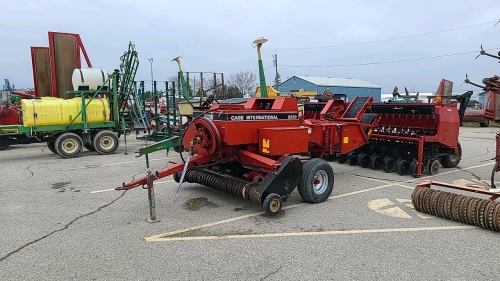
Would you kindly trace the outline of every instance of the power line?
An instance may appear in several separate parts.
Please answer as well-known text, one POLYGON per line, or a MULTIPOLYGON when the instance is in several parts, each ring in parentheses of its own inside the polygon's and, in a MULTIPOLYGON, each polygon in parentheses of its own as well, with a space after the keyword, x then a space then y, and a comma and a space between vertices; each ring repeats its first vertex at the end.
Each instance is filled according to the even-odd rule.
MULTIPOLYGON (((330 48, 348 46, 362 45, 367 44, 385 42, 399 40, 418 37, 436 34, 465 29, 494 23, 495 25, 500 23, 500 20, 494 20, 496 21, 491 21, 483 23, 450 29, 424 33, 406 36, 400 37, 390 38, 378 40, 362 42, 333 45, 328 46, 306 47, 292 47, 278 48, 262 53, 263 54, 267 54, 273 52, 277 52, 277 50, 292 50, 311 49, 315 49, 330 48)), ((253 57, 238 62, 222 66, 219 69, 235 65, 248 61, 255 59, 253 57)))
MULTIPOLYGON (((446 57, 462 55, 474 53, 476 53, 479 51, 471 51, 467 52, 464 52, 451 54, 439 55, 427 57, 415 58, 399 60, 390 61, 376 62, 361 63, 351 64, 345 64, 323 65, 279 65, 280 67, 303 68, 320 68, 337 67, 360 66, 373 65, 386 64, 406 62, 424 60, 430 59, 434 59, 446 57)), ((500 47, 498 47, 494 48, 487 49, 484 51, 500 49, 500 47)))
POLYGON ((326 46, 308 47, 298 47, 280 48, 277 50, 282 50, 305 49, 315 49, 328 48, 348 46, 361 45, 375 43, 391 41, 418 37, 436 34, 442 33, 459 30, 469 28, 485 25, 495 23, 499 23, 500 21, 492 21, 488 22, 472 25, 461 27, 450 29, 438 31, 424 33, 413 35, 385 39, 370 41, 354 43, 343 44, 326 46))

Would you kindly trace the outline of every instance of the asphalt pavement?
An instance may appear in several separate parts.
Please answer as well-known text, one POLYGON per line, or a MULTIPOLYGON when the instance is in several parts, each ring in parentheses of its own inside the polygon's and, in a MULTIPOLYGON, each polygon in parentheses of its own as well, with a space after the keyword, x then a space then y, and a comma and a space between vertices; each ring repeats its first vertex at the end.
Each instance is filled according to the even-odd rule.
MULTIPOLYGON (((278 216, 272 217, 263 214, 262 208, 242 198, 195 184, 183 184, 178 199, 174 202, 177 185, 170 176, 155 182, 156 216, 161 221, 154 223, 147 222, 149 215, 147 191, 139 187, 126 192, 114 190, 117 186, 146 174, 144 157, 137 157, 136 151, 144 144, 128 135, 126 155, 123 137, 116 154, 99 156, 96 152, 85 151, 76 159, 63 159, 53 153, 43 144, 13 146, 0 152, 2 180, 0 184, 0 280, 378 280, 499 280, 500 269, 495 263, 499 255, 497 244, 500 233, 417 212, 410 203, 414 186, 426 179, 458 184, 488 187, 495 151, 495 135, 500 128, 461 127, 460 140, 463 150, 462 160, 457 168, 441 168, 438 175, 418 178, 331 162, 335 175, 334 191, 328 201, 318 204, 305 204, 295 190, 278 216)), ((176 152, 159 151, 150 155, 153 172, 180 158, 176 152)))

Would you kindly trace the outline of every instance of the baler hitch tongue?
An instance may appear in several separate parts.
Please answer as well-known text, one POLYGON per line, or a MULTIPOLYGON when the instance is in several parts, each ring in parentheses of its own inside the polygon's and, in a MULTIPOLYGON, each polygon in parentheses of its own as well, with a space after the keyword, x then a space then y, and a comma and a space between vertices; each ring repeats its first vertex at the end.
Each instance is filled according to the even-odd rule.
POLYGON ((426 180, 416 186, 411 196, 413 205, 416 210, 421 212, 456 221, 477 226, 495 231, 500 231, 500 202, 494 200, 500 196, 500 192, 494 192, 486 189, 445 183, 434 181, 426 180), (431 188, 432 185, 477 193, 490 196, 490 198, 479 198, 440 190, 431 188))

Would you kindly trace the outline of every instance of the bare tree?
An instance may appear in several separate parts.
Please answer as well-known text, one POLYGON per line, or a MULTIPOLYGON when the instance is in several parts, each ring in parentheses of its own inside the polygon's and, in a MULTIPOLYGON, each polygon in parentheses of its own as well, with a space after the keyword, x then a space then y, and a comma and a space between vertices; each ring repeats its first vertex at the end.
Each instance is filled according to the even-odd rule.
POLYGON ((233 86, 238 88, 241 93, 253 95, 254 92, 257 85, 257 79, 255 73, 247 70, 248 71, 243 71, 233 74, 230 75, 228 81, 228 85, 233 86))

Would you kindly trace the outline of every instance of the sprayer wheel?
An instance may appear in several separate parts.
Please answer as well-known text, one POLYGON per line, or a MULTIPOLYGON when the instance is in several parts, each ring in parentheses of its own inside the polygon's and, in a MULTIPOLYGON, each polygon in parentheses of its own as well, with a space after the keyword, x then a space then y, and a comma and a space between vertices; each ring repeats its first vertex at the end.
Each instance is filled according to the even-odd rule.
POLYGON ((460 143, 459 142, 457 143, 458 149, 458 153, 456 154, 452 154, 445 156, 441 157, 441 158, 440 162, 443 167, 448 168, 452 168, 456 167, 459 163, 461 159, 462 155, 462 151, 460 143))
POLYGON ((115 152, 118 147, 119 143, 118 137, 112 132, 108 130, 104 130, 99 132, 98 132, 95 136, 93 140, 93 146, 98 153, 101 154, 110 154, 114 152, 115 152))
POLYGON ((364 168, 365 168, 369 167, 370 163, 369 155, 365 153, 362 153, 358 155, 357 159, 358 165, 364 168))
POLYGON ((282 198, 278 195, 274 193, 270 193, 272 194, 267 195, 263 202, 263 209, 266 214, 270 216, 274 216, 278 214, 282 208, 282 202, 283 204, 282 198))
POLYGON ((57 154, 57 152, 55 148, 55 142, 47 142, 46 144, 48 149, 55 154, 57 154))
POLYGON ((68 132, 62 134, 57 137, 54 144, 55 146, 56 153, 63 158, 73 158, 78 156, 82 152, 83 148, 83 141, 81 137, 77 134, 68 132))
POLYGON ((409 171, 409 167, 410 163, 406 160, 400 160, 396 162, 396 170, 398 174, 403 175, 407 175, 409 171))
POLYGON ((389 156, 385 156, 383 160, 383 167, 384 171, 388 172, 389 173, 393 172, 395 168, 395 162, 394 158, 393 158, 389 156))
POLYGON ((374 154, 374 155, 371 156, 370 165, 371 168, 375 170, 379 170, 383 168, 383 159, 379 156, 374 154))
POLYGON ((305 163, 303 167, 303 174, 302 179, 297 188, 299 194, 304 201, 310 203, 320 203, 326 201, 332 192, 334 183, 334 173, 331 165, 325 160, 318 158, 313 158, 305 163))

